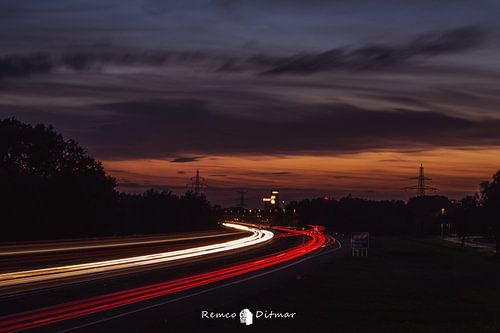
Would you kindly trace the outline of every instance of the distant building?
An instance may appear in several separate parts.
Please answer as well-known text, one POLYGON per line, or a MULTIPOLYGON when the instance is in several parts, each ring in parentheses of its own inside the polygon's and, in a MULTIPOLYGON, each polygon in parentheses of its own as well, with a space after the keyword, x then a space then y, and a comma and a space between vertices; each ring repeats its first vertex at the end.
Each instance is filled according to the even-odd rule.
POLYGON ((265 209, 269 209, 278 208, 280 207, 279 192, 279 190, 275 189, 273 190, 271 190, 269 197, 264 197, 263 200, 265 209))

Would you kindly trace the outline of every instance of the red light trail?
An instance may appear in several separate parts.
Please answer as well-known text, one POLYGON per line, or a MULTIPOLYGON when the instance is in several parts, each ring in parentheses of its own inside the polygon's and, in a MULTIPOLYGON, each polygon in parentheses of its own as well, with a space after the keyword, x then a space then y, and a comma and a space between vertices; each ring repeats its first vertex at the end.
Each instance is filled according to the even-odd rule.
POLYGON ((303 256, 316 250, 323 246, 327 240, 321 229, 296 232, 309 237, 307 242, 290 249, 243 263, 212 271, 183 278, 151 285, 113 293, 87 299, 70 302, 0 318, 0 333, 16 332, 50 324, 99 312, 114 309, 138 302, 144 301, 220 281, 238 276, 285 262, 303 256))

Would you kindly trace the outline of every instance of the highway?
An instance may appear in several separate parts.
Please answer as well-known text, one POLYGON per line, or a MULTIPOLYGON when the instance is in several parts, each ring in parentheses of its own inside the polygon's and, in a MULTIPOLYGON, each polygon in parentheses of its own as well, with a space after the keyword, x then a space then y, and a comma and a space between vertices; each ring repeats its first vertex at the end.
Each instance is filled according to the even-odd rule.
POLYGON ((119 248, 142 245, 151 245, 171 243, 203 239, 218 238, 224 235, 229 235, 240 234, 236 232, 219 232, 209 232, 187 233, 176 236, 169 235, 157 236, 129 237, 125 237, 118 239, 81 240, 52 242, 36 242, 25 244, 12 243, 8 245, 3 244, 0 248, 0 257, 20 255, 31 254, 38 254, 75 251, 97 249, 119 248))
POLYGON ((90 274, 96 274, 106 272, 140 267, 206 255, 221 252, 233 250, 262 243, 271 239, 274 235, 272 232, 263 230, 249 228, 249 227, 232 223, 222 223, 226 227, 242 231, 251 232, 251 235, 234 240, 202 246, 173 251, 162 252, 146 255, 109 260, 62 266, 58 266, 33 270, 19 271, 0 274, 0 288, 18 285, 57 279, 61 279, 90 274))
POLYGON ((251 279, 270 274, 300 263, 314 256, 323 255, 340 248, 340 243, 332 237, 324 233, 322 227, 314 226, 305 230, 297 230, 277 227, 271 231, 251 226, 228 222, 223 225, 246 233, 232 240, 142 256, 136 256, 118 259, 5 273, 1 275, 3 295, 0 300, 3 309, 8 305, 10 311, 0 318, 0 332, 14 332, 37 328, 48 332, 59 331, 75 328, 93 330, 92 326, 128 314, 132 315, 140 309, 150 310, 153 304, 173 303, 177 296, 183 299, 204 293, 222 286, 240 284, 251 279), (80 279, 97 273, 98 279, 80 279), (101 269, 115 274, 101 276, 101 269), (68 283, 67 276, 80 278, 68 283), (30 306, 26 306, 26 298, 31 299, 30 306), (52 281, 49 285, 40 282, 52 281), (138 266, 142 270, 135 270, 138 266))

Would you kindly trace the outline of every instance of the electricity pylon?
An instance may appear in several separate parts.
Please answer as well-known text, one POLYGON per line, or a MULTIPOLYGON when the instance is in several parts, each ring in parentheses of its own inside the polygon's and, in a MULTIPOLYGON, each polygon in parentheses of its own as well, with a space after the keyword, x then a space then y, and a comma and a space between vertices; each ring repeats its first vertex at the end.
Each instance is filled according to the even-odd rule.
POLYGON ((246 205, 245 200, 245 194, 249 191, 245 190, 241 190, 236 192, 239 194, 238 200, 239 202, 239 207, 241 208, 245 208, 246 205))
POLYGON ((405 190, 416 190, 417 192, 417 196, 424 196, 426 195, 426 191, 435 191, 438 189, 433 187, 426 185, 426 181, 428 181, 432 179, 430 178, 425 177, 423 164, 421 164, 418 177, 410 178, 411 179, 416 179, 417 181, 417 185, 403 188, 405 190))
POLYGON ((190 177, 191 183, 188 184, 188 188, 191 188, 196 195, 200 194, 203 190, 207 188, 208 186, 205 182, 204 178, 200 176, 199 169, 198 170, 197 168, 195 177, 190 177))

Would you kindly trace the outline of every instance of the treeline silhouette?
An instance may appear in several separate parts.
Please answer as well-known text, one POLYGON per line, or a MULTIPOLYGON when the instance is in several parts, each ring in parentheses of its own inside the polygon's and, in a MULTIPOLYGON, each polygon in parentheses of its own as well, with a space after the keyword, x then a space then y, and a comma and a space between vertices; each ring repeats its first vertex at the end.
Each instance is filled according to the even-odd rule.
POLYGON ((400 200, 390 201, 378 201, 347 196, 337 200, 333 198, 326 198, 308 199, 297 202, 291 202, 287 208, 287 212, 295 212, 295 216, 300 225, 313 224, 320 224, 338 232, 367 231, 374 233, 388 233, 392 234, 413 233, 433 233, 438 231, 439 227, 438 221, 442 218, 439 214, 441 208, 449 209, 450 203, 446 197, 439 196, 425 197, 418 197, 411 199, 406 203, 400 200))
POLYGON ((101 163, 93 158, 73 140, 66 140, 50 126, 25 124, 13 118, 0 120, 0 241, 33 240, 158 233, 216 228, 218 215, 218 210, 209 203, 204 196, 196 195, 189 192, 182 196, 177 196, 170 192, 151 190, 141 194, 132 194, 122 193, 116 190, 116 180, 106 174, 101 163))
POLYGON ((445 235, 456 234, 464 240, 467 236, 483 236, 496 240, 497 253, 500 253, 500 169, 493 177, 491 181, 485 181, 480 184, 480 192, 457 201, 438 195, 413 197, 407 201, 379 201, 356 198, 349 196, 337 200, 329 198, 306 199, 288 204, 280 222, 287 224, 293 223, 299 225, 318 224, 326 226, 330 230, 346 233, 354 231, 366 231, 383 234, 428 235, 445 235))

